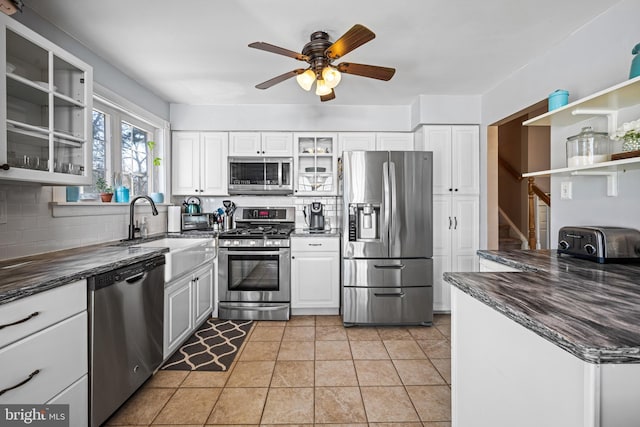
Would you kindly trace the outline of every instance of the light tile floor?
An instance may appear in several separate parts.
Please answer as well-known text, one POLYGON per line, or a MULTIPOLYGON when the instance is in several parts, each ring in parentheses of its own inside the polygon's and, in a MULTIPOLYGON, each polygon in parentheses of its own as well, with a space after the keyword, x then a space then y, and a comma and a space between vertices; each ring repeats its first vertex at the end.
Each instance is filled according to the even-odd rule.
POLYGON ((228 372, 159 371, 106 423, 113 426, 145 425, 219 426, 316 425, 351 426, 399 426, 451 427, 450 315, 435 315, 434 327, 343 327, 339 316, 293 316, 289 322, 256 322, 228 372))

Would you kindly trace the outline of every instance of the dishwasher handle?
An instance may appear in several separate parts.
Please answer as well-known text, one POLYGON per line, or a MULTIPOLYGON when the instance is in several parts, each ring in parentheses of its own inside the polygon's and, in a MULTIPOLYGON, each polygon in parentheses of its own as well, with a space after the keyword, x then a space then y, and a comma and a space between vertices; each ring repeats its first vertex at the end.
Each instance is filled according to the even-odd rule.
POLYGON ((136 275, 130 277, 126 279, 124 279, 127 283, 132 284, 139 281, 145 277, 146 274, 147 273, 143 272, 136 275))

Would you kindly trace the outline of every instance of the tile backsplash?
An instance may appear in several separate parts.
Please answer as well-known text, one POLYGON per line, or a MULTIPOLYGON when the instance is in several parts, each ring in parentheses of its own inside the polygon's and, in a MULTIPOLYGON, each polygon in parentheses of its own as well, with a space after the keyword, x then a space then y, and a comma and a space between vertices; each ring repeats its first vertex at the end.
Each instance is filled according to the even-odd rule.
MULTIPOLYGON (((78 205, 78 207, 68 206, 63 207, 66 217, 53 217, 51 204, 53 187, 19 183, 21 184, 0 184, 0 193, 6 194, 6 223, 0 224, 0 259, 6 259, 118 240, 126 238, 128 233, 129 213, 127 206, 112 207, 88 206, 78 205), (91 214, 86 214, 87 210, 91 210, 91 214)), ((167 218, 166 209, 162 209, 158 216, 153 216, 141 209, 137 209, 136 218, 147 216, 150 234, 158 233, 166 231, 167 218)))

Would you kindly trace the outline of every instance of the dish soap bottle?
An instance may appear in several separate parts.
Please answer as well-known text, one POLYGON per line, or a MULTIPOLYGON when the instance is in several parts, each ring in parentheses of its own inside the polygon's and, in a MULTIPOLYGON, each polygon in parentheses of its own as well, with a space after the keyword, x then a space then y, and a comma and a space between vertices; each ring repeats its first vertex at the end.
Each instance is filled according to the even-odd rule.
POLYGON ((140 234, 142 238, 147 238, 148 236, 148 228, 147 217, 143 217, 142 222, 140 228, 140 234))

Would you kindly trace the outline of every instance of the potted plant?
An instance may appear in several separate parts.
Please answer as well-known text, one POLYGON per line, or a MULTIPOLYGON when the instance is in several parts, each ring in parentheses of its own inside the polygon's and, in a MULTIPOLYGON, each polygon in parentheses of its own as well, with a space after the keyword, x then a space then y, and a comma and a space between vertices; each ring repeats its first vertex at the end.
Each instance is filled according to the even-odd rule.
POLYGON ((100 177, 96 181, 95 185, 100 194, 102 202, 111 202, 113 195, 113 188, 106 182, 104 178, 100 177))
MULTIPOLYGON (((161 164, 161 158, 155 155, 155 149, 154 151, 156 145, 155 141, 147 141, 147 145, 149 150, 149 152, 153 159, 152 163, 154 167, 159 167, 161 164)), ((159 192, 154 192, 149 195, 155 203, 164 203, 164 194, 159 192)), ((158 183, 158 177, 156 173, 154 173, 153 182, 158 183)))

